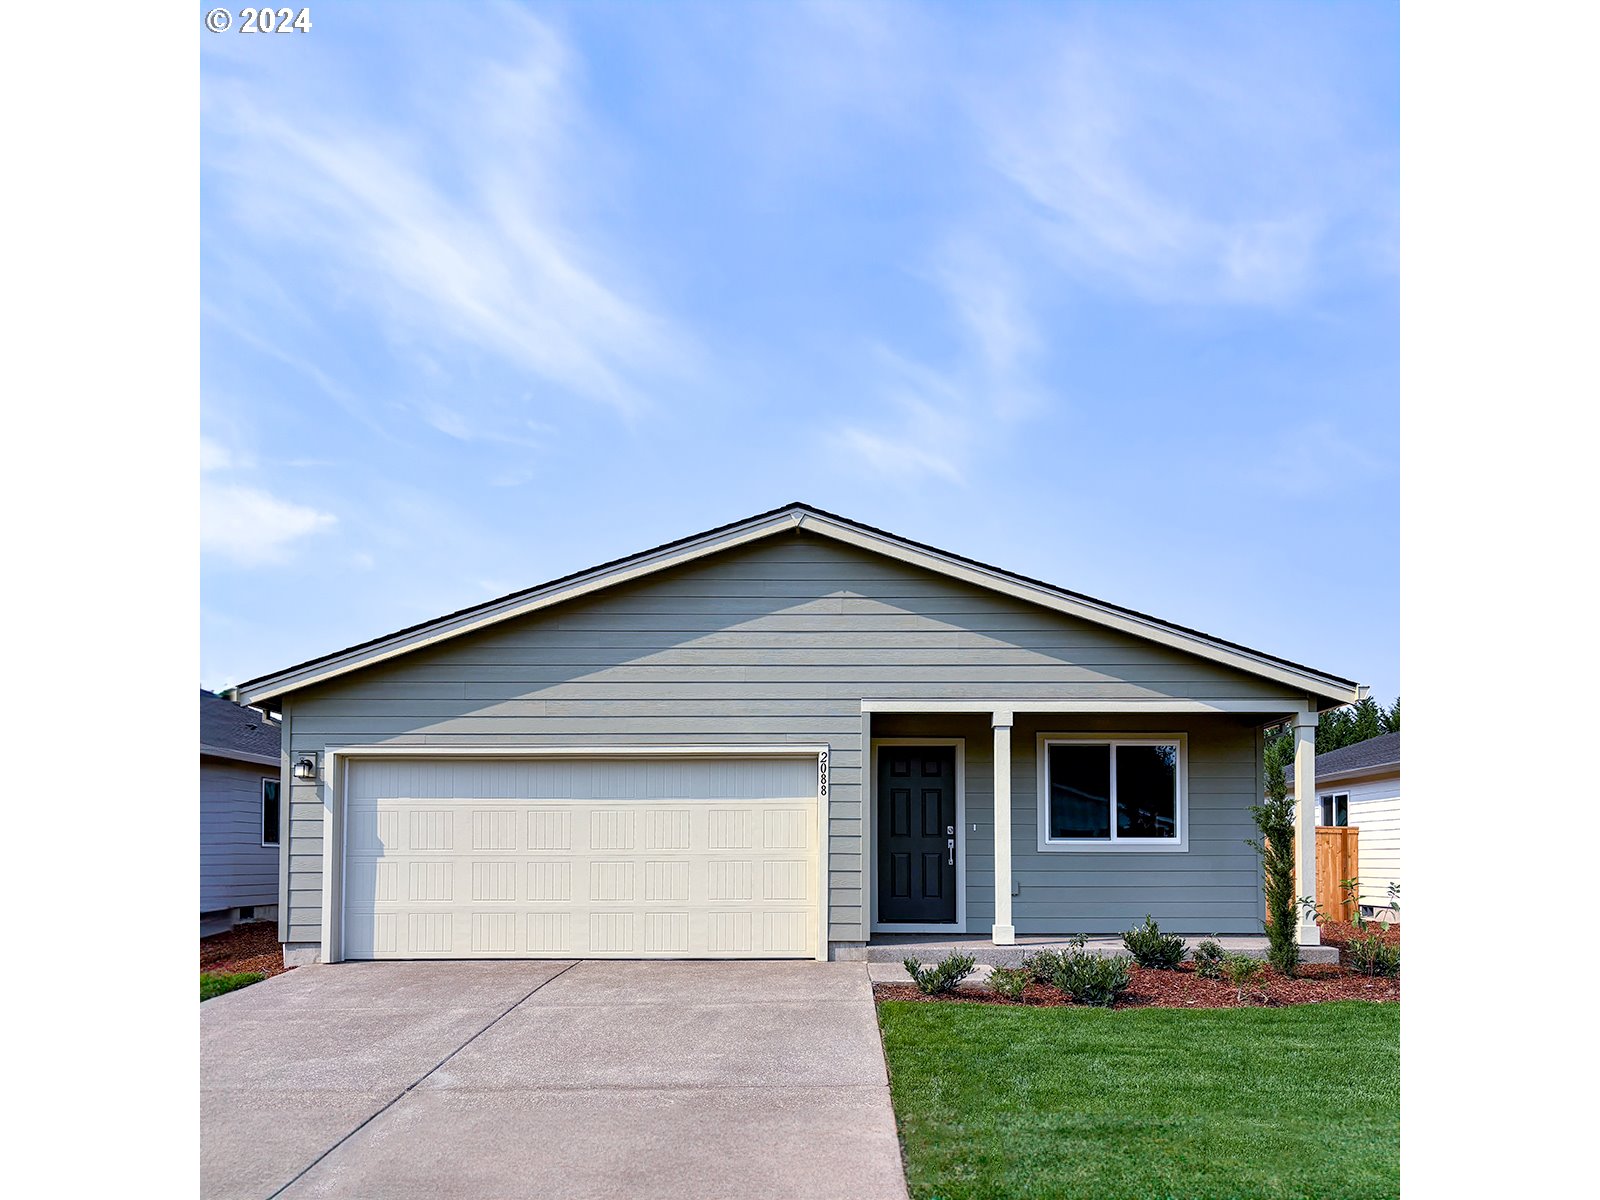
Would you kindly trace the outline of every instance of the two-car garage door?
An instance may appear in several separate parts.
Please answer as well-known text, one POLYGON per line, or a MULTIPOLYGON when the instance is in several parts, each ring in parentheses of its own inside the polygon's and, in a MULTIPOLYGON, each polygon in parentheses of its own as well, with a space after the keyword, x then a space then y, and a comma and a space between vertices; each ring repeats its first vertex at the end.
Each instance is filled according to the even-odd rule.
POLYGON ((345 773, 344 957, 355 958, 656 957, 811 957, 817 950, 819 927, 818 763, 815 756, 483 759, 354 759, 345 773))

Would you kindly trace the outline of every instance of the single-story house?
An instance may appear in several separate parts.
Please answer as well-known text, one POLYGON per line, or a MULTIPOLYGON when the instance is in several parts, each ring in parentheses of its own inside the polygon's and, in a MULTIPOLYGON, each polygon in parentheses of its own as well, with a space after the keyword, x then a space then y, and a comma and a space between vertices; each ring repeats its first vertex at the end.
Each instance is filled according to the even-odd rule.
POLYGON ((275 918, 279 912, 280 797, 283 789, 279 725, 261 713, 201 689, 200 696, 200 913, 202 936, 225 930, 242 921, 275 918))
MULTIPOLYGON (((1398 911, 1391 907, 1391 884, 1398 888, 1400 879, 1400 734, 1396 731, 1337 749, 1315 757, 1316 822, 1322 826, 1358 826, 1359 902, 1364 916, 1398 917, 1398 911)), ((1292 779, 1288 780, 1291 795, 1294 791, 1292 779)))
MULTIPOLYGON (((1151 913, 1168 929, 1194 934, 1259 932, 1264 902, 1248 807, 1260 798, 1264 727, 1293 721, 1299 774, 1309 788, 1317 713, 1366 694, 1355 682, 796 503, 646 550, 253 679, 237 688, 240 701, 281 711, 286 749, 280 932, 286 959, 521 957, 862 957, 876 934, 971 932, 1008 946, 1022 933, 1118 932, 1151 913)), ((1314 886, 1314 832, 1308 820, 1300 834, 1302 878, 1314 886)))

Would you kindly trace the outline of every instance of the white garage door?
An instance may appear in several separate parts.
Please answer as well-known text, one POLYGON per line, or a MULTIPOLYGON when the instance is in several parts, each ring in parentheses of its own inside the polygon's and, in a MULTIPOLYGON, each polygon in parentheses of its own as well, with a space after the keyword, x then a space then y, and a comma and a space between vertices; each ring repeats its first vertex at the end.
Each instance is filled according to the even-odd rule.
POLYGON ((810 757, 356 760, 347 769, 344 954, 350 958, 651 957, 813 957, 817 948, 819 892, 817 758, 810 757))

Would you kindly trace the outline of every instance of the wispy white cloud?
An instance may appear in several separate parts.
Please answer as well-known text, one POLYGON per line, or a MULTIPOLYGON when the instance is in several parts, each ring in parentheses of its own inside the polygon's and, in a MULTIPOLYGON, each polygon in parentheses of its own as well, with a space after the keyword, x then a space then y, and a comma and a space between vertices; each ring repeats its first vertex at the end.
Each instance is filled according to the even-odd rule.
POLYGON ((283 562, 289 558, 294 544, 307 536, 335 526, 337 517, 309 506, 281 499, 262 488, 225 479, 228 474, 253 469, 252 457, 205 435, 200 440, 201 493, 200 498, 201 552, 218 556, 240 566, 255 567, 283 562))
POLYGON ((229 448, 209 437, 202 436, 200 440, 200 468, 203 473, 224 470, 241 464, 241 459, 229 448))
POLYGON ((201 499, 201 545, 204 552, 213 553, 242 566, 252 567, 278 563, 289 559, 292 546, 301 539, 335 525, 334 515, 279 498, 257 487, 203 481, 201 499))
POLYGON ((1003 255, 975 240, 957 237, 940 248, 923 275, 938 292, 959 335, 947 366, 936 368, 880 346, 874 348, 872 392, 884 411, 876 420, 851 423, 837 436, 836 445, 862 462, 878 476, 909 484, 932 477, 964 485, 976 458, 1005 437, 1013 426, 1042 403, 1042 390, 1033 375, 1044 346, 1024 280, 1003 255))
POLYGON ((1006 374, 1021 366, 1024 359, 1039 349, 1041 341, 1020 274, 1013 264, 991 248, 959 240, 948 247, 934 269, 934 278, 973 342, 987 369, 996 374, 1006 374))
POLYGON ((1322 495, 1333 501, 1355 488, 1394 471, 1395 463, 1378 452, 1371 440, 1358 440, 1331 421, 1322 420, 1286 428, 1270 439, 1255 476, 1258 482, 1285 495, 1299 498, 1322 495))
POLYGON ((930 476, 951 484, 965 485, 971 455, 982 434, 983 405, 980 398, 943 373, 878 346, 873 353, 879 375, 878 384, 881 414, 875 421, 845 424, 832 438, 835 447, 858 460, 879 479, 901 485, 914 485, 926 482, 930 476))
MULTIPOLYGON (((680 360, 681 334, 634 297, 626 276, 579 220, 568 219, 590 163, 591 133, 574 93, 575 63, 560 37, 521 9, 497 7, 487 10, 451 10, 449 22, 477 26, 472 51, 451 91, 364 104, 343 88, 348 106, 328 111, 293 104, 294 87, 263 87, 260 78, 210 84, 206 120, 210 137, 208 165, 225 183, 237 217, 258 238, 308 250, 330 296, 348 311, 366 310, 395 342, 449 355, 485 353, 573 394, 631 412, 643 404, 639 375, 673 368, 680 360)), ((415 55, 419 91, 433 76, 424 68, 436 45, 401 42, 384 83, 407 78, 406 55, 415 55)))
POLYGON ((1085 282, 1160 303, 1286 306, 1314 293, 1330 274, 1346 269, 1335 243, 1352 218, 1380 222, 1391 196, 1372 186, 1387 165, 1365 162, 1342 129, 1335 108, 1330 62, 1236 14, 1214 9, 1217 21, 1169 22, 1126 8, 1100 23, 1070 21, 1042 33, 1010 77, 967 88, 968 107, 990 163, 1024 203, 1015 215, 1033 228, 1049 258, 1085 282))
MULTIPOLYGON (((949 456, 936 453, 918 440, 921 435, 916 424, 909 423, 896 432, 877 432, 859 427, 846 427, 837 434, 837 442, 840 448, 858 459, 879 478, 902 484, 922 482, 930 474, 959 485, 966 483, 961 470, 949 456)), ((917 410, 912 406, 904 415, 914 419, 917 410)))

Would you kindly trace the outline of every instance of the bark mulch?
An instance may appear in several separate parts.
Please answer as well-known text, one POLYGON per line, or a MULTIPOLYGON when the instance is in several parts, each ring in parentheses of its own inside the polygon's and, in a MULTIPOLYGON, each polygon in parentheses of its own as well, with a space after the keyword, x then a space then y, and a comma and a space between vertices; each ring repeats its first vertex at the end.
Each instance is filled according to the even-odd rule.
POLYGON ((260 972, 270 977, 291 969, 284 966, 281 946, 278 940, 278 929, 276 921, 263 921, 239 925, 229 931, 200 939, 200 968, 202 972, 229 973, 260 972))
MULTIPOLYGON (((1245 1006, 1280 1006, 1339 1000, 1399 1001, 1399 980, 1361 975, 1336 964, 1306 964, 1292 980, 1270 969, 1256 985, 1246 989, 1245 1006)), ((1132 985, 1113 1007, 1229 1008, 1241 1006, 1234 985, 1197 976, 1191 963, 1172 971, 1131 967, 1132 985)), ((987 990, 964 989, 952 995, 926 996, 909 983, 875 983, 874 999, 969 1003, 1014 1004, 987 990)), ((1026 988, 1022 1004, 1030 1006, 1075 1006, 1072 1000, 1053 988, 1033 982, 1026 988)))
POLYGON ((1375 934, 1379 935, 1385 944, 1395 946, 1400 945, 1400 926, 1398 922, 1391 924, 1386 933, 1378 922, 1369 920, 1365 931, 1359 930, 1350 922, 1336 921, 1321 921, 1318 926, 1323 944, 1337 945, 1343 952, 1350 942, 1375 934))

